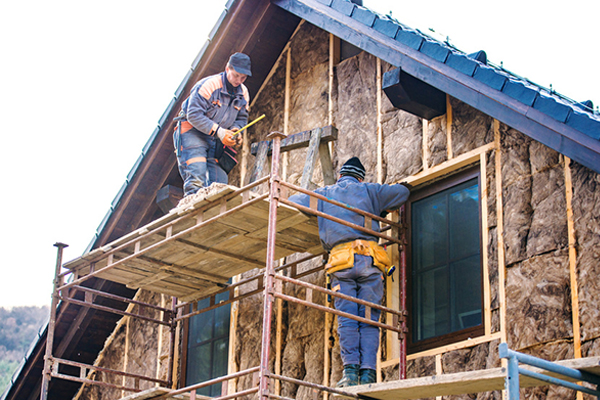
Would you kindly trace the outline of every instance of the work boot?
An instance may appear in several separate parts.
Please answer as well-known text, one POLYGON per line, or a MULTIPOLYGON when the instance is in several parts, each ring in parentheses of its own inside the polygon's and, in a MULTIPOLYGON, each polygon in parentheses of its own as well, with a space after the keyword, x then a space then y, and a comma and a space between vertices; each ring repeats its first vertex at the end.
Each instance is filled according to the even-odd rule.
POLYGON ((360 369, 359 372, 359 384, 362 385, 374 383, 376 382, 376 371, 372 369, 360 369))
POLYGON ((336 388, 340 388, 358 385, 359 377, 358 379, 359 369, 360 365, 354 364, 349 364, 344 366, 343 375, 342 379, 336 384, 336 388))

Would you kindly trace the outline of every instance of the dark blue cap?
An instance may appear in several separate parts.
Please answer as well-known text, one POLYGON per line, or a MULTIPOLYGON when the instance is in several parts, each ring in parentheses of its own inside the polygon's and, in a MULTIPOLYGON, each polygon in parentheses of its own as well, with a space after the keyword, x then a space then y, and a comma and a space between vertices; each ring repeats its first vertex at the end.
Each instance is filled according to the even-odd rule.
POLYGON ((250 57, 247 55, 239 52, 232 55, 231 54, 228 64, 237 72, 248 76, 252 76, 251 69, 251 64, 250 57))

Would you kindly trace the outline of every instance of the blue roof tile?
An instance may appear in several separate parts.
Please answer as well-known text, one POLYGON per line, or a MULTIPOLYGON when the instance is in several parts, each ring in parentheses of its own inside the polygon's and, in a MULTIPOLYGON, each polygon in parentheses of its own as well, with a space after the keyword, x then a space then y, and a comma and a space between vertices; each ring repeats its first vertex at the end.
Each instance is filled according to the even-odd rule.
POLYGON ((190 79, 192 75, 193 71, 191 69, 189 70, 177 89, 174 94, 174 97, 178 99, 181 95, 183 92, 186 85, 190 79))
POLYGON ((568 117, 566 123, 569 126, 593 138, 593 139, 600 140, 600 122, 598 119, 594 119, 588 112, 582 111, 577 110, 579 109, 574 108, 571 113, 568 117))
POLYGON ((226 17, 228 13, 228 10, 223 10, 216 23, 210 32, 208 36, 209 40, 212 40, 216 34, 222 23, 226 17))
POLYGON ((503 74, 492 68, 486 66, 480 65, 476 70, 473 76, 476 79, 492 88, 501 91, 505 83, 508 79, 506 75, 503 74))
POLYGON ((154 142, 154 141, 159 134, 160 133, 161 127, 157 126, 154 130, 150 137, 147 141, 145 145, 142 150, 142 154, 147 154, 151 147, 154 142))
POLYGON ((370 27, 372 27, 377 17, 376 14, 365 8, 360 6, 357 6, 354 10, 352 14, 352 18, 370 27))
POLYGON ((348 16, 351 16, 356 5, 346 0, 333 0, 331 7, 332 8, 348 16))
POLYGON ((554 97, 543 94, 545 93, 541 93, 536 99, 533 108, 538 110, 550 116, 560 122, 564 123, 567 119, 570 113, 571 113, 572 107, 566 104, 554 97))
POLYGON ((535 88, 531 86, 526 86, 523 82, 512 79, 509 79, 503 87, 502 92, 515 99, 523 103, 528 106, 532 106, 538 95, 539 91, 535 88))
POLYGON ((391 38, 395 38, 397 33, 400 28, 396 23, 391 20, 386 18, 384 19, 378 17, 374 23, 373 28, 379 32, 391 38))
POLYGON ((326 5, 326 6, 330 6, 332 2, 332 0, 316 0, 319 2, 326 5))
POLYGON ((475 61, 462 54, 451 52, 446 61, 446 65, 460 72, 472 77, 479 63, 475 61))
POLYGON ((207 40, 202 47, 198 53, 196 57, 192 63, 191 68, 193 70, 195 70, 197 67, 204 54, 208 47, 211 41, 207 40))
POLYGON ((444 63, 446 60, 450 52, 448 48, 437 42, 426 40, 422 45, 420 51, 425 54, 440 62, 444 63))
POLYGON ((169 115, 176 103, 176 99, 174 98, 172 98, 169 104, 161 117, 158 122, 158 124, 161 128, 167 120, 169 115))
POLYGON ((424 40, 422 36, 416 32, 405 29, 402 29, 398 31, 395 39, 399 42, 412 48, 416 50, 419 50, 424 40))

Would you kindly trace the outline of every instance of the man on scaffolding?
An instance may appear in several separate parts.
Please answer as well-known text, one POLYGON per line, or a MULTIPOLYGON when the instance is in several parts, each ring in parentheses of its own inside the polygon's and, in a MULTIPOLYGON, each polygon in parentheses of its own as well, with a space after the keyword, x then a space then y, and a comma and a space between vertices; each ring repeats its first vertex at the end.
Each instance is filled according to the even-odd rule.
MULTIPOLYGON (((335 222, 319 216, 318 221, 320 239, 325 250, 330 253, 326 269, 331 278, 332 290, 372 303, 381 304, 383 296, 383 281, 386 270, 391 264, 387 253, 378 243, 378 238, 369 234, 335 222)), ((352 157, 341 167, 339 179, 336 184, 314 190, 318 194, 372 214, 384 216, 388 211, 399 208, 409 197, 409 191, 404 185, 390 185, 371 183, 363 183, 366 171, 358 157, 352 157)), ((376 361, 379 342, 379 327, 343 317, 338 317, 338 333, 340 340, 341 356, 344 368, 342 378, 335 387, 344 387, 376 382, 376 361)), ((317 210, 356 225, 364 226, 364 217, 352 211, 324 201, 319 201, 317 210)), ((335 306, 337 310, 365 318, 365 306, 335 297, 335 306)), ((295 194, 288 199, 302 206, 309 207, 310 196, 305 194, 295 194)), ((371 309, 371 317, 372 321, 379 321, 381 310, 371 309)), ((373 221, 371 230, 379 232, 379 222, 373 221)))

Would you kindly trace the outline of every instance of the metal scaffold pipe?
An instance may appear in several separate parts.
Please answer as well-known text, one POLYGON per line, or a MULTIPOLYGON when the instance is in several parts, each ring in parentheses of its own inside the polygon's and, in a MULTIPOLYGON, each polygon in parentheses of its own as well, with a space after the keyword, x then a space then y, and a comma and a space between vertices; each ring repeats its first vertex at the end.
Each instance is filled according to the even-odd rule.
POLYGON ((47 332, 47 337, 44 361, 44 367, 42 379, 42 384, 40 392, 40 400, 46 400, 48 396, 48 392, 51 375, 52 354, 57 311, 59 297, 58 293, 58 289, 60 286, 60 273, 62 266, 62 260, 64 248, 68 247, 68 245, 60 242, 58 242, 53 245, 57 248, 57 255, 55 269, 55 273, 52 297, 50 311, 50 317, 47 332))
POLYGON ((268 366, 270 350, 272 304, 274 300, 274 280, 275 270, 274 268, 277 213, 280 185, 279 171, 280 151, 281 138, 286 136, 278 132, 272 132, 267 138, 273 140, 272 161, 270 180, 268 233, 267 242, 266 266, 264 274, 264 295, 262 339, 260 369, 259 396, 261 400, 267 400, 269 396, 269 375, 268 366))

